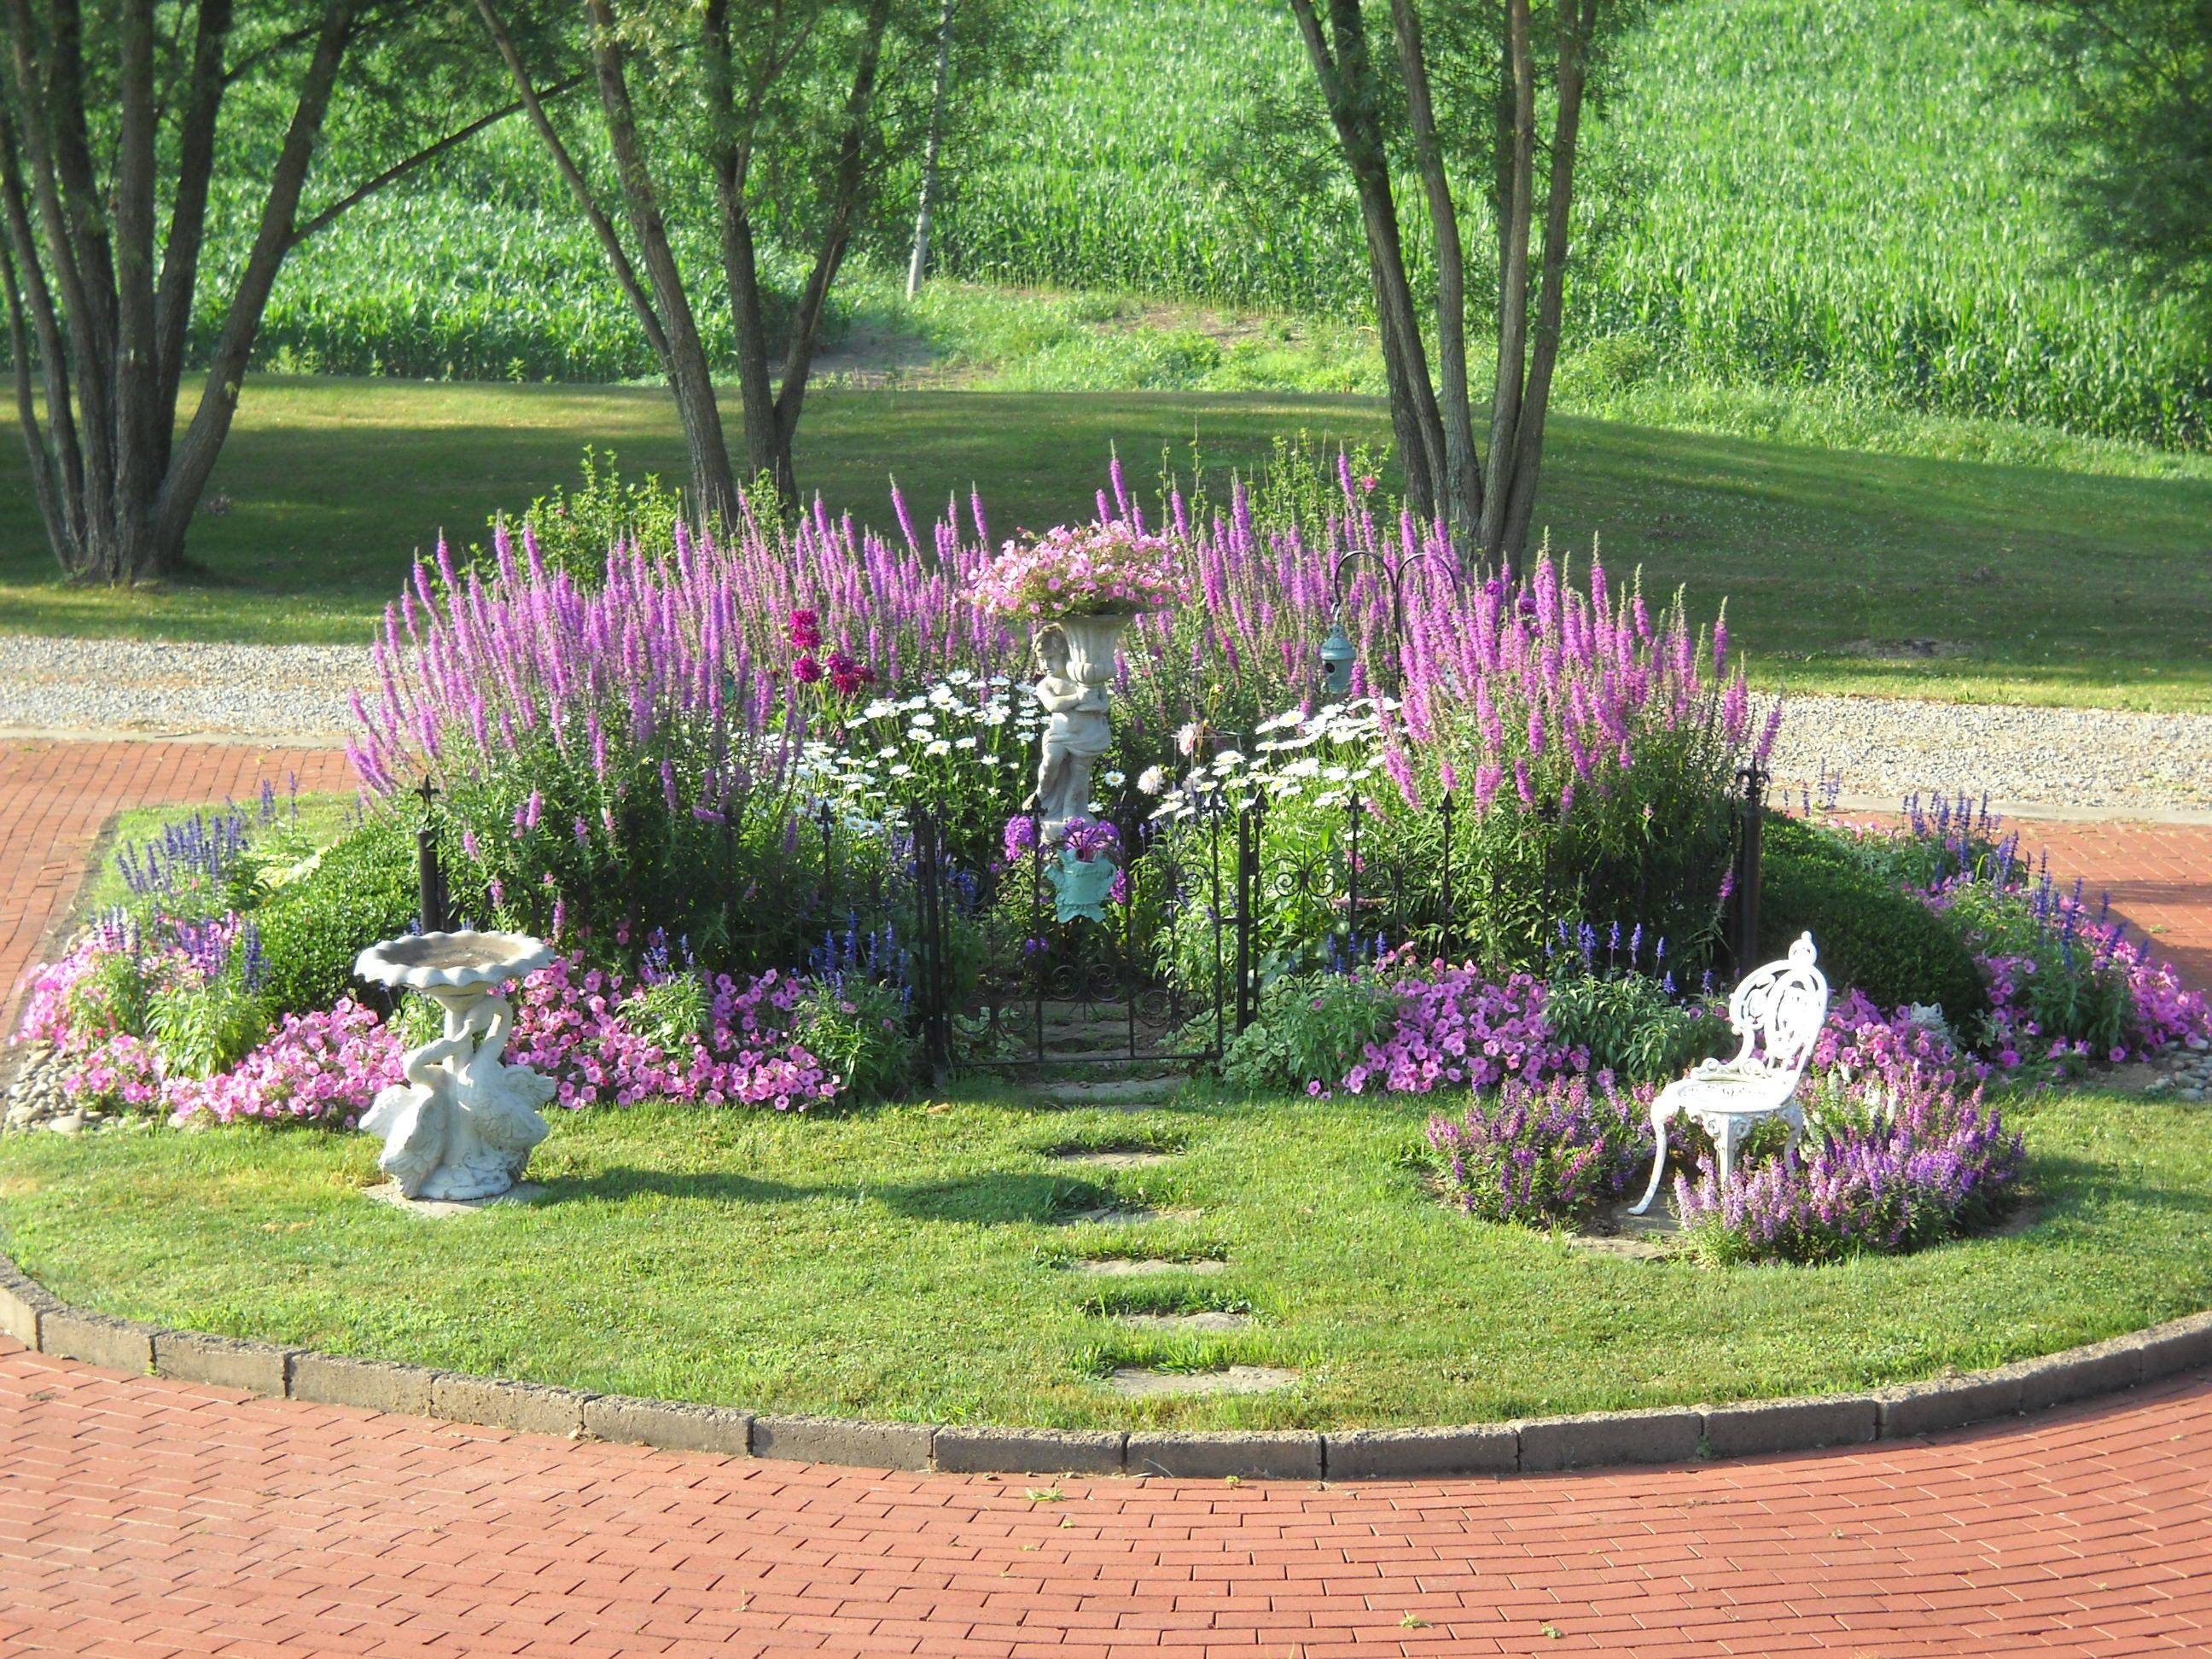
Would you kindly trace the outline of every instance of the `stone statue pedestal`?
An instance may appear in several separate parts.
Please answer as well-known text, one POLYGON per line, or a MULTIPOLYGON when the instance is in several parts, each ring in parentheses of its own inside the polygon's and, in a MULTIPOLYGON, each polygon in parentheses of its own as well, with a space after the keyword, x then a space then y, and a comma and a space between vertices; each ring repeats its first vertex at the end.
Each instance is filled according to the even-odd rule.
POLYGON ((366 980, 427 994, 443 1009, 442 1036, 408 1053, 402 1065, 406 1081, 381 1091, 359 1125, 386 1141, 378 1163, 407 1200, 462 1202, 497 1197, 514 1188, 549 1127, 538 1110, 553 1095, 554 1084, 525 1066, 507 1065, 501 1057, 512 1025, 512 1009, 495 988, 550 964, 553 954, 544 942, 520 934, 463 932, 430 933, 384 941, 360 953, 355 971, 366 980))
POLYGON ((1089 817, 1094 767, 1112 740, 1109 689, 1113 678, 1116 648, 1133 616, 1125 612, 1061 617, 1038 629, 1032 645, 1041 675, 1034 691, 1049 719, 1042 737, 1036 789, 1030 800, 1042 838, 1060 836, 1070 818, 1089 817))

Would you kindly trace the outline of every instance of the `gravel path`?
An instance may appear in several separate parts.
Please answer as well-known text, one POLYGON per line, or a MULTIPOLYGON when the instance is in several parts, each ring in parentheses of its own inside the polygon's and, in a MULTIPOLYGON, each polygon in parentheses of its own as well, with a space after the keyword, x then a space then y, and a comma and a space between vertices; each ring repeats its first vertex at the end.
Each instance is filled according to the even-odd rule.
POLYGON ((86 731, 341 738, 351 726, 348 694, 372 680, 368 652, 351 647, 258 646, 0 635, 0 729, 48 732, 86 731))
POLYGON ((1949 703, 1903 699, 1791 696, 1771 765, 1778 779, 1808 784, 1838 775, 1845 797, 1892 801, 1911 791, 1929 795, 1966 791, 2017 810, 2030 804, 2072 811, 2212 810, 2212 715, 1949 703))
MULTIPOLYGON (((1824 775, 1840 775, 1843 793, 1855 801, 1892 802, 1906 793, 1970 792, 2014 807, 2033 805, 2074 811, 2212 811, 2212 715, 1955 704, 1901 699, 1794 696, 1771 764, 1778 780, 1811 786, 1824 775)), ((188 733, 338 741, 350 726, 348 692, 370 680, 368 653, 357 647, 171 643, 0 635, 0 731, 188 733)))

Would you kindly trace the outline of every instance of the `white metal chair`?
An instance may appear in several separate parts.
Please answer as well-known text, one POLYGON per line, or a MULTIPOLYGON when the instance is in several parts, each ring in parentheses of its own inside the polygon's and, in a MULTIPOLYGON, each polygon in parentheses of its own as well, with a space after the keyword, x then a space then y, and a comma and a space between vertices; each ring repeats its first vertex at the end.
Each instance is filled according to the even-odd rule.
POLYGON ((1826 1017, 1830 991, 1808 932, 1790 945, 1786 959, 1763 965, 1737 986, 1729 1002, 1730 1025, 1741 1041, 1739 1053, 1729 1060, 1707 1060, 1662 1091, 1650 1108, 1657 1148, 1647 1191, 1630 1212, 1643 1215, 1657 1192, 1668 1158, 1668 1125, 1677 1113, 1686 1113, 1710 1133, 1718 1152, 1720 1180, 1724 1186, 1731 1177, 1736 1149, 1757 1121, 1779 1116, 1790 1126, 1784 1156, 1795 1156, 1804 1129, 1803 1111, 1795 1097, 1797 1087, 1826 1017))

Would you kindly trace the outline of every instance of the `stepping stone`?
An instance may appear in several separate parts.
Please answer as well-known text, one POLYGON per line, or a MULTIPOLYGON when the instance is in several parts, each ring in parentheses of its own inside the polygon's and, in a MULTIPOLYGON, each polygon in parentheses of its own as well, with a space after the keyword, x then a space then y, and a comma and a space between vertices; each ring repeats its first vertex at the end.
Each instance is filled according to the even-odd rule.
POLYGON ((1048 1095, 1048 1103, 1067 1107, 1091 1106, 1139 1109, 1166 1104, 1179 1090, 1183 1080, 1179 1078, 1115 1079, 1091 1081, 1078 1081, 1040 1085, 1040 1092, 1048 1095))
POLYGON ((1680 1231, 1679 1221, 1660 1204, 1643 1216, 1633 1215, 1625 1202, 1613 1206, 1595 1217, 1589 1231, 1566 1235, 1572 1244, 1592 1252, 1633 1260, 1658 1260, 1673 1254, 1669 1246, 1680 1231))
POLYGON ((1124 1314, 1116 1316, 1116 1322, 1136 1328, 1169 1333, 1223 1333, 1241 1329, 1252 1323, 1251 1315, 1215 1310, 1176 1314, 1124 1314))
POLYGON ((1092 1224, 1113 1226, 1134 1225, 1163 1220, 1194 1220, 1200 1212, 1195 1210, 1162 1210, 1148 1206, 1109 1205, 1079 1212, 1072 1212, 1060 1218, 1060 1224, 1069 1225, 1092 1224))
POLYGON ((1105 1169, 1127 1169, 1154 1166, 1170 1162, 1180 1154, 1167 1152, 1126 1149, 1097 1150, 1082 1149, 1066 1149, 1047 1154, 1054 1160, 1105 1169))
POLYGON ((1201 1276, 1215 1275, 1227 1271, 1227 1262, 1217 1258, 1200 1258, 1183 1261, 1158 1258, 1102 1257, 1078 1261, 1068 1263, 1069 1270, 1091 1276, 1123 1277, 1176 1272, 1201 1276))
POLYGON ((1286 1388, 1297 1382, 1298 1373, 1285 1368, 1260 1365, 1232 1365, 1224 1370, 1191 1372, 1159 1370, 1146 1367, 1127 1366, 1115 1368, 1103 1384, 1112 1393, 1129 1397, 1145 1398, 1262 1393, 1286 1388))

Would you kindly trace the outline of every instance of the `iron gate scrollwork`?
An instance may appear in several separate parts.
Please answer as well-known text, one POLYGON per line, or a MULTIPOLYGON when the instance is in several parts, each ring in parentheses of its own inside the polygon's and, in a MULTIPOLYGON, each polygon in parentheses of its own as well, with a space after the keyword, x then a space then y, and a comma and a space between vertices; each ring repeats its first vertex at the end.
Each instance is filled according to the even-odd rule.
POLYGON ((1213 1064, 1255 1009, 1250 940, 1259 872, 1257 827, 1246 811, 1214 795, 1176 824, 1153 823, 1143 798, 1124 797, 1094 825, 1083 825, 1078 839, 1088 856, 1034 836, 1010 858, 963 857, 943 813, 925 804, 910 811, 918 902, 917 1023, 933 1071, 1155 1062, 1164 1066, 1213 1064))

